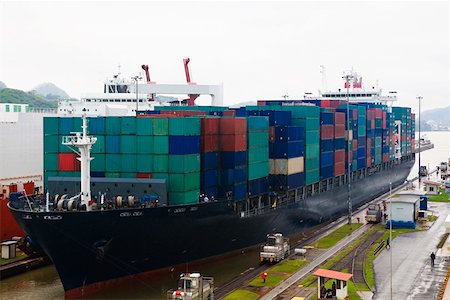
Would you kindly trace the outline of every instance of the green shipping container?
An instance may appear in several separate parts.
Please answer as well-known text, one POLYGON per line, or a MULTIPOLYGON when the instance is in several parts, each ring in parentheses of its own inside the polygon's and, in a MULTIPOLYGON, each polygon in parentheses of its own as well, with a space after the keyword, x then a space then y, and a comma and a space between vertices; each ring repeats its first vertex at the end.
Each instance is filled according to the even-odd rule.
POLYGON ((91 171, 97 171, 101 172, 105 171, 105 166, 106 168, 105 161, 105 154, 93 154, 92 156, 93 160, 91 162, 91 171))
POLYGON ((59 149, 59 147, 60 139, 58 135, 45 135, 44 138, 44 153, 57 153, 59 149))
POLYGON ((153 125, 152 118, 146 117, 139 117, 137 118, 136 119, 136 134, 141 136, 152 135, 153 133, 153 125))
POLYGON ((150 154, 140 154, 136 155, 136 171, 139 172, 152 172, 153 170, 153 156, 150 154))
POLYGON ((153 172, 160 173, 168 173, 169 167, 169 156, 167 155, 152 155, 153 159, 153 172))
MULTIPOLYGON (((57 152, 64 153, 73 153, 73 152, 69 146, 65 145, 62 144, 62 142, 64 135, 60 135, 59 137, 58 135, 58 143, 59 151, 57 152)), ((77 149, 76 146, 75 149, 77 149)))
POLYGON ((128 117, 121 117, 121 134, 123 135, 136 134, 136 117, 132 116, 128 117))
POLYGON ((268 131, 264 132, 249 132, 247 133, 248 147, 250 149, 256 147, 268 147, 269 145, 269 136, 268 131))
POLYGON ((130 154, 137 153, 137 147, 136 149, 137 144, 136 141, 136 136, 134 135, 121 135, 120 138, 120 152, 126 154, 130 154))
POLYGON ((267 177, 269 174, 269 161, 267 160, 268 161, 258 163, 250 164, 248 166, 248 180, 252 180, 260 178, 267 177))
POLYGON ((248 117, 247 118, 247 131, 249 132, 268 131, 269 129, 269 119, 268 117, 258 116, 250 116, 248 117))
POLYGON ((55 154, 50 154, 48 153, 44 155, 44 170, 47 171, 57 171, 58 169, 58 156, 55 152, 55 154))
POLYGON ((137 153, 142 154, 151 154, 153 151, 154 136, 148 136, 138 135, 140 136, 136 136, 137 144, 137 153))
POLYGON ((106 135, 119 135, 121 132, 121 121, 120 117, 106 117, 105 120, 105 131, 106 135))
POLYGON ((302 118, 302 119, 311 118, 316 118, 317 120, 316 119, 317 123, 320 117, 320 107, 314 106, 298 105, 300 106, 280 106, 281 110, 286 111, 291 111, 292 115, 291 115, 293 119, 297 119, 302 118))
POLYGON ((306 158, 305 161, 305 170, 306 172, 314 170, 319 169, 320 165, 319 164, 319 157, 313 157, 309 158, 306 158))
POLYGON ((75 177, 80 178, 80 172, 63 171, 58 171, 58 175, 56 176, 65 177, 75 177))
POLYGON ((92 153, 105 153, 105 136, 101 135, 96 135, 97 140, 93 146, 92 147, 92 153))
POLYGON ((121 170, 121 155, 119 154, 106 154, 105 157, 105 167, 106 167, 105 171, 108 172, 120 172, 121 170))
POLYGON ((166 187, 169 183, 169 174, 167 173, 153 173, 153 179, 161 179, 165 180, 166 184, 166 187))
POLYGON ((43 126, 44 130, 44 134, 49 135, 58 135, 59 133, 59 119, 56 117, 44 117, 44 124, 43 126))
POLYGON ((178 118, 170 118, 169 121, 169 135, 185 136, 196 135, 196 136, 200 135, 200 118, 198 117, 182 117, 178 118))
POLYGON ((136 165, 136 155, 134 154, 121 154, 121 167, 120 171, 123 172, 137 172, 136 165))
POLYGON ((305 172, 305 184, 308 185, 315 183, 319 181, 319 169, 311 171, 309 171, 305 172))
POLYGON ((169 201, 170 205, 180 205, 195 204, 199 202, 199 198, 200 192, 199 190, 192 190, 194 191, 182 192, 173 192, 169 193, 169 201))
POLYGON ((153 135, 161 135, 166 136, 170 133, 169 132, 168 118, 161 118, 157 117, 159 118, 152 118, 152 121, 153 135))
POLYGON ((167 155, 169 152, 169 137, 167 136, 153 136, 153 142, 151 154, 163 154, 167 155))
POLYGON ((267 147, 253 147, 248 150, 248 160, 249 164, 260 162, 268 162, 269 158, 269 148, 267 147))
POLYGON ((196 172, 200 171, 200 155, 198 154, 192 154, 188 155, 169 155, 169 173, 185 173, 196 172))
POLYGON ((305 134, 305 145, 318 145, 320 141, 320 131, 318 130, 316 131, 306 131, 305 134))
POLYGON ((196 190, 200 189, 200 172, 195 172, 193 173, 187 173, 183 174, 171 173, 169 175, 169 184, 168 186, 169 192, 180 192, 187 191, 196 190))
POLYGON ((121 174, 118 172, 106 172, 105 175, 106 178, 121 178, 121 174))
POLYGON ((123 172, 121 173, 120 174, 120 178, 136 178, 136 173, 125 172, 125 173, 123 172))
POLYGON ((320 153, 320 146, 317 144, 307 144, 305 147, 305 156, 306 158, 319 157, 320 153))

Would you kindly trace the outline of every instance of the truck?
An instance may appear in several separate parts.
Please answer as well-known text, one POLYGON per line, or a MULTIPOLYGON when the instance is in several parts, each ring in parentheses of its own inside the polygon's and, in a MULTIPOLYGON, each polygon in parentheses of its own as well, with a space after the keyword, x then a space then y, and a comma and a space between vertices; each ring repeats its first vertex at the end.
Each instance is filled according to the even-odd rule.
POLYGON ((290 253, 289 239, 284 237, 280 232, 275 234, 270 234, 267 236, 267 240, 265 244, 261 246, 260 257, 260 262, 262 263, 266 261, 273 262, 278 262, 288 257, 290 253))
POLYGON ((202 276, 200 273, 182 273, 180 277, 177 290, 169 290, 167 293, 167 299, 176 300, 214 300, 214 279, 211 277, 202 276))
POLYGON ((369 204, 365 218, 366 222, 371 223, 377 223, 381 222, 382 216, 382 209, 380 205, 378 204, 369 204))

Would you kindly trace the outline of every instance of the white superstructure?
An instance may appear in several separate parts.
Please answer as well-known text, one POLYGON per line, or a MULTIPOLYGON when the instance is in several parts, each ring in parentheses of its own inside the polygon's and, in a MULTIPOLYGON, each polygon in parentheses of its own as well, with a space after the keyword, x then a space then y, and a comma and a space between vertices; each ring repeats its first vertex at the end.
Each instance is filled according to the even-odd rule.
POLYGON ((2 103, 0 107, 0 179, 1 183, 15 182, 31 180, 42 178, 43 166, 43 117, 55 115, 56 111, 52 109, 41 109, 37 110, 31 109, 26 104, 2 103))

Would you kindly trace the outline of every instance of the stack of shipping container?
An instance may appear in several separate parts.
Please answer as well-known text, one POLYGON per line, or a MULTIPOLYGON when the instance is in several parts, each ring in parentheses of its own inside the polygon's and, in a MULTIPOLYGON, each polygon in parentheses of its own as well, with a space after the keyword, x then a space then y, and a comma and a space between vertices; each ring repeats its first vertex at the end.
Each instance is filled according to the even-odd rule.
MULTIPOLYGON (((240 200, 273 192, 282 192, 317 183, 322 180, 344 175, 349 162, 352 171, 374 166, 395 159, 395 141, 398 135, 403 156, 411 154, 414 148, 415 126, 414 116, 409 108, 392 107, 392 113, 385 105, 362 103, 349 105, 349 117, 346 104, 339 101, 310 101, 306 102, 282 101, 259 101, 257 106, 250 106, 233 109, 222 107, 197 106, 191 107, 159 107, 154 111, 135 117, 106 117, 88 118, 88 132, 98 138, 92 149, 91 176, 113 178, 153 178, 166 180, 169 203, 175 205, 198 203, 200 193, 211 198, 240 200), (346 151, 347 135, 350 139, 350 152, 346 151)), ((63 117, 44 118, 44 185, 53 176, 80 177, 80 164, 75 153, 68 147, 61 144, 62 137, 81 130, 81 118, 63 117)))

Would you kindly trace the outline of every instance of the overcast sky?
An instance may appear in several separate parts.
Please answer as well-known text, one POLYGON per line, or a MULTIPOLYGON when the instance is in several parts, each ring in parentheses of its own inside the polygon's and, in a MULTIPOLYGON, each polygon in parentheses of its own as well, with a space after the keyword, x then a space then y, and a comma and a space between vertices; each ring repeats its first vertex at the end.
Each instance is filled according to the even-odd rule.
POLYGON ((342 88, 342 72, 353 67, 362 77, 367 89, 377 84, 386 91, 397 90, 400 101, 396 104, 417 108, 416 95, 424 96, 422 109, 450 106, 449 50, 449 2, 236 2, 168 2, 1 2, 0 6, 0 79, 10 87, 28 90, 43 82, 52 82, 78 99, 83 92, 101 92, 103 81, 117 71, 119 63, 123 75, 129 77, 141 72, 140 64, 149 64, 152 80, 161 83, 181 83, 185 81, 182 58, 190 56, 193 81, 202 84, 224 83, 225 104, 262 99, 278 99, 287 92, 292 100, 302 98, 305 92, 317 92, 321 87, 320 64, 326 67, 328 88, 342 88))

